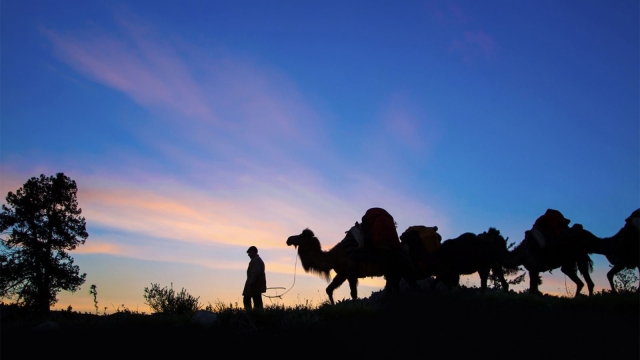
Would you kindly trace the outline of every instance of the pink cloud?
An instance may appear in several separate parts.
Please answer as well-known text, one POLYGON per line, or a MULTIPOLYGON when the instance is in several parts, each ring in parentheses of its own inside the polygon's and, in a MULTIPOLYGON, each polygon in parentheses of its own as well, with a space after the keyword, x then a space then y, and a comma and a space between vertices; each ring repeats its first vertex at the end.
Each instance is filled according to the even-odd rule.
POLYGON ((464 23, 470 18, 466 15, 461 6, 454 2, 450 1, 426 0, 425 5, 429 14, 435 19, 441 22, 446 23, 452 23, 459 24, 464 23))
POLYGON ((467 21, 468 17, 459 5, 453 2, 449 1, 447 1, 447 7, 450 13, 459 23, 463 23, 467 21))
POLYGON ((450 48, 450 50, 461 53, 465 61, 471 61, 480 55, 486 59, 490 59, 496 54, 498 47, 494 39, 489 35, 482 31, 478 30, 479 31, 464 31, 462 38, 458 38, 454 40, 450 48))
POLYGON ((433 124, 427 120, 426 116, 423 110, 412 101, 408 95, 401 92, 396 92, 391 97, 388 103, 383 111, 382 120, 384 124, 385 134, 391 134, 395 141, 394 147, 406 147, 413 152, 420 151, 425 151, 432 137, 434 128, 426 128, 433 124))
MULTIPOLYGON (((53 50, 59 59, 90 79, 125 94, 143 107, 162 115, 165 120, 175 120, 175 133, 184 134, 189 140, 228 158, 241 161, 259 154, 264 159, 279 159, 278 162, 286 162, 288 147, 305 145, 305 151, 326 154, 326 150, 319 145, 325 141, 319 114, 309 107, 293 81, 275 69, 257 66, 252 61, 223 54, 215 56, 203 55, 196 46, 181 41, 175 37, 163 39, 149 26, 139 25, 144 22, 132 15, 115 17, 120 35, 92 30, 81 33, 65 33, 43 28, 43 33, 53 46, 53 50), (313 133, 315 142, 305 141, 305 133, 313 133)), ((162 148, 169 149, 165 140, 153 135, 147 137, 148 129, 137 135, 162 148)))
POLYGON ((125 93, 142 105, 147 106, 151 105, 174 110, 184 115, 203 120, 212 120, 212 112, 196 82, 184 62, 180 60, 171 48, 156 45, 130 33, 128 39, 119 39, 109 36, 85 36, 63 35, 51 30, 42 30, 46 37, 52 42, 56 54, 64 62, 96 81, 125 93))
POLYGON ((400 90, 392 93, 387 100, 383 102, 374 119, 374 123, 366 131, 358 144, 363 148, 359 151, 368 154, 360 159, 359 166, 367 169, 369 176, 375 176, 381 181, 399 182, 396 174, 414 171, 416 162, 425 167, 441 135, 440 126, 407 92, 400 90))
POLYGON ((93 254, 97 253, 113 255, 126 255, 126 250, 119 246, 104 240, 96 239, 98 240, 92 238, 91 241, 86 241, 85 244, 78 247, 72 252, 75 254, 93 254))

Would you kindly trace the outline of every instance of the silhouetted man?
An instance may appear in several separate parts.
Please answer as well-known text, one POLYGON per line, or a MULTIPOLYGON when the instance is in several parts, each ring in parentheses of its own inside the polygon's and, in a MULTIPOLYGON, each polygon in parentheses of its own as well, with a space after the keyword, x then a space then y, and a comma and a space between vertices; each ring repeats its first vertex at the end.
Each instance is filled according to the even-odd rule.
POLYGON ((258 254, 258 250, 255 246, 251 246, 247 251, 248 256, 251 258, 247 271, 247 277, 242 295, 243 295, 243 303, 246 311, 252 310, 252 300, 254 309, 263 309, 262 294, 266 292, 266 282, 265 267, 264 263, 258 254))

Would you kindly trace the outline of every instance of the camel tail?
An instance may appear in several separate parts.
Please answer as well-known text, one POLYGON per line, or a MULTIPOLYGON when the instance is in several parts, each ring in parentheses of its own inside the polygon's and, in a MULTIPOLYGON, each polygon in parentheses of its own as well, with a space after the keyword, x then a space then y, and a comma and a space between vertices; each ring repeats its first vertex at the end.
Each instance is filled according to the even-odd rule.
MULTIPOLYGON (((585 262, 587 266, 586 268, 588 272, 589 273, 593 273, 593 261, 590 256, 585 256, 584 261, 585 262)), ((574 265, 574 271, 579 270, 578 264, 577 261, 574 265)))

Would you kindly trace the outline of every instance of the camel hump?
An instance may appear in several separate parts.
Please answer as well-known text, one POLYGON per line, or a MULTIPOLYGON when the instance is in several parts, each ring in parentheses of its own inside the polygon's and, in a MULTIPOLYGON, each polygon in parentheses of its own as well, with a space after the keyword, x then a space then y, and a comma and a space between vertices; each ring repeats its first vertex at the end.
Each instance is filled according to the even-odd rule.
POLYGON ((362 217, 362 226, 364 234, 365 244, 370 243, 375 248, 398 248, 401 246, 397 232, 395 222, 392 216, 385 210, 381 208, 369 208, 362 217))
POLYGON ((429 227, 421 225, 414 225, 416 226, 411 226, 405 230, 405 233, 415 231, 418 235, 428 253, 433 253, 440 246, 442 239, 441 235, 436 231, 438 230, 437 226, 429 227))

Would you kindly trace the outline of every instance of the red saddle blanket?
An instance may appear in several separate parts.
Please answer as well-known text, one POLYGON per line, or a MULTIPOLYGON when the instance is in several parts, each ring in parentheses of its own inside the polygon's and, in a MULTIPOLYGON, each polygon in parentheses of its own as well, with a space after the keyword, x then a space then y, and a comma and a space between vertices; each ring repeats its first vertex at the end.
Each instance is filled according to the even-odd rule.
POLYGON ((381 208, 369 208, 362 218, 362 224, 365 240, 365 244, 370 243, 375 248, 398 248, 401 246, 397 232, 395 222, 392 216, 385 210, 381 208))

